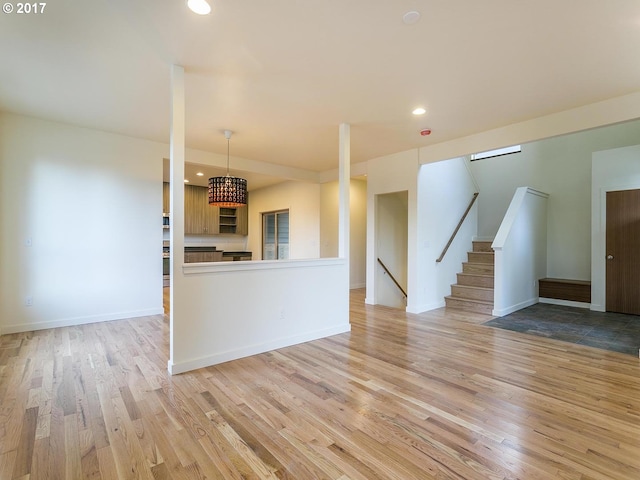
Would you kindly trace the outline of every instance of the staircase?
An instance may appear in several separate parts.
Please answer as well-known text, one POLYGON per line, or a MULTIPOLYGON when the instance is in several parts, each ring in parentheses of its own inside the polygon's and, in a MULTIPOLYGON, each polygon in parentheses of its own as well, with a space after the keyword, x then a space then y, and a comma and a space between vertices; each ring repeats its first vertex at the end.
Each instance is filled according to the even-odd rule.
POLYGON ((445 297, 446 307, 490 315, 492 315, 494 294, 494 253, 491 247, 492 241, 473 241, 473 252, 468 252, 468 261, 463 263, 463 271, 457 274, 457 283, 451 286, 452 295, 445 297))

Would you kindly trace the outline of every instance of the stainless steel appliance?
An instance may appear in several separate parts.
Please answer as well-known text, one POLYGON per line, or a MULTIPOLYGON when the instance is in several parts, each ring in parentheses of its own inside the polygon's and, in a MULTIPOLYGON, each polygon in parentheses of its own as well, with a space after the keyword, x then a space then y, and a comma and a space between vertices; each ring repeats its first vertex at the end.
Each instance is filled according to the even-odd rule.
POLYGON ((163 251, 162 255, 163 263, 163 286, 169 286, 170 274, 170 248, 169 243, 165 241, 163 244, 163 251))

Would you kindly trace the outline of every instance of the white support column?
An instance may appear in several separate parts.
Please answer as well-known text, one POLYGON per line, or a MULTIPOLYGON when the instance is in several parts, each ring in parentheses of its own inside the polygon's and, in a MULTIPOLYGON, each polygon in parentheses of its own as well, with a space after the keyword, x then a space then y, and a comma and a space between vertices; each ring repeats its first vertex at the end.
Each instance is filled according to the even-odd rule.
POLYGON ((349 265, 350 229, 350 125, 344 123, 339 126, 339 223, 338 256, 345 259, 349 265))
POLYGON ((184 175, 185 153, 185 103, 184 68, 177 65, 171 65, 171 119, 170 142, 170 268, 171 275, 170 280, 170 351, 168 365, 169 372, 171 372, 174 358, 174 342, 175 318, 177 309, 181 282, 183 275, 182 270, 184 259, 184 175))

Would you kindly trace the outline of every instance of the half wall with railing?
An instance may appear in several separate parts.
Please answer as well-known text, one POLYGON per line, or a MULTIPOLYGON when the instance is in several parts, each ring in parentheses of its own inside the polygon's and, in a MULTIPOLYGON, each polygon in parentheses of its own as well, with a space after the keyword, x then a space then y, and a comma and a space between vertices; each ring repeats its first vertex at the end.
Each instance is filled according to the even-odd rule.
POLYGON ((528 187, 518 187, 497 233, 492 246, 495 253, 494 315, 503 316, 536 303, 538 299, 538 279, 546 277, 547 253, 547 204, 548 194, 528 187))

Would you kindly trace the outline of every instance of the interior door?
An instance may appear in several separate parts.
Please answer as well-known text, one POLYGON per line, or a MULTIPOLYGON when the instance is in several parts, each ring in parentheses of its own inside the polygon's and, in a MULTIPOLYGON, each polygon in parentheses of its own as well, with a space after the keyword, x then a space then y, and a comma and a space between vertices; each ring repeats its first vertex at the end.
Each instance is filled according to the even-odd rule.
POLYGON ((606 199, 606 311, 640 315, 640 190, 607 191, 606 199))

